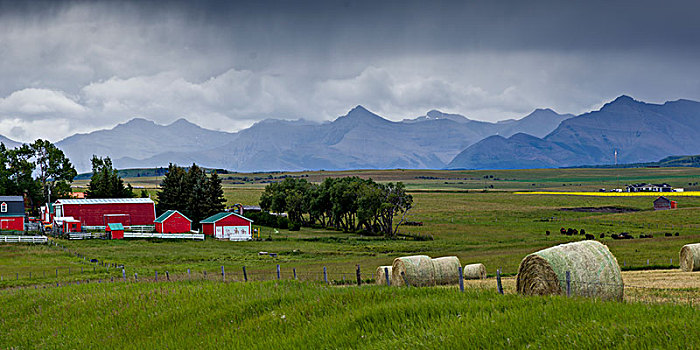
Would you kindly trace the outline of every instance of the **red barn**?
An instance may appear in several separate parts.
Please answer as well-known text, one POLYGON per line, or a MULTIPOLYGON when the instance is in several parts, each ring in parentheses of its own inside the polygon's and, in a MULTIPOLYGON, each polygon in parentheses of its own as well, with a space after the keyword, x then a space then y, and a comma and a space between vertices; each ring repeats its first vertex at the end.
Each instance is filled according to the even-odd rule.
POLYGON ((0 229, 5 230, 24 231, 25 215, 24 198, 21 196, 0 196, 0 229))
POLYGON ((229 212, 221 212, 199 222, 202 224, 202 231, 205 235, 214 236, 215 238, 235 241, 244 240, 252 240, 251 225, 253 221, 235 213, 229 212))
POLYGON ((108 234, 109 234, 111 240, 112 239, 123 239, 124 237, 124 228, 122 224, 120 223, 108 223, 105 229, 108 234))
POLYGON ((104 228, 110 223, 121 223, 123 226, 152 225, 155 219, 155 203, 149 198, 116 198, 112 199, 59 199, 54 204, 55 216, 69 216, 73 217, 81 222, 83 226, 104 228))
POLYGON ((155 225, 155 229, 157 233, 189 233, 191 229, 191 220, 176 210, 168 210, 160 216, 154 220, 155 225))

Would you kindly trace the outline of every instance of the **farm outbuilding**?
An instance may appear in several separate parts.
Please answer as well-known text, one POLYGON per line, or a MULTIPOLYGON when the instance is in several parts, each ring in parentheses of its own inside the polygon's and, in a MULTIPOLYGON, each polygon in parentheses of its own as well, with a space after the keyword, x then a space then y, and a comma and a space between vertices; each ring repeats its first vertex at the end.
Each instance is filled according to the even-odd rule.
POLYGON ((41 208, 40 210, 41 214, 41 222, 45 224, 48 224, 53 222, 54 215, 55 213, 54 208, 52 203, 45 203, 41 208))
POLYGON ((58 231, 64 234, 72 232, 81 232, 81 225, 80 221, 72 217, 54 217, 53 222, 54 228, 58 231))
POLYGON ((111 239, 123 239, 124 237, 124 226, 120 223, 110 223, 106 226, 105 230, 109 235, 111 239))
POLYGON ((135 226, 152 226, 156 217, 155 212, 155 203, 149 198, 114 198, 112 199, 59 199, 54 203, 55 213, 56 216, 71 216, 80 221, 83 226, 90 227, 104 228, 110 223, 119 223, 126 227, 135 226))
POLYGON ((253 221, 247 218, 232 212, 221 212, 199 222, 202 224, 202 233, 219 239, 223 239, 235 241, 252 240, 251 226, 253 221))
POLYGON ((0 196, 0 229, 5 230, 24 231, 25 215, 24 198, 21 196, 0 196))
POLYGON ((155 225, 155 229, 157 233, 186 233, 190 232, 191 228, 191 220, 176 210, 168 210, 157 218, 154 220, 155 225))
POLYGON ((665 210, 674 209, 677 207, 677 203, 674 201, 672 201, 662 195, 652 202, 654 203, 654 209, 657 210, 665 210))

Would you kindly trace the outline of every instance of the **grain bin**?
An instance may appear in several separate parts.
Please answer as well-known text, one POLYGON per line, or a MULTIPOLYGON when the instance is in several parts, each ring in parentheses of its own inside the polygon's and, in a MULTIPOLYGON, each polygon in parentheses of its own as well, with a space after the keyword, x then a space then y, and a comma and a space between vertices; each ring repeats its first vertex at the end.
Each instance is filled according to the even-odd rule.
POLYGON ((375 278, 375 283, 378 285, 386 285, 387 283, 386 278, 387 274, 385 274, 385 267, 388 271, 388 275, 391 280, 392 270, 392 266, 379 266, 376 271, 375 278))
POLYGON ((623 283, 619 266, 616 259, 606 246, 596 241, 587 240, 579 242, 564 244, 542 250, 529 255, 520 263, 516 284, 518 293, 526 295, 566 294, 566 271, 570 271, 570 287, 571 295, 599 298, 605 300, 616 300, 621 301, 623 297, 623 283))
POLYGON ((689 272, 696 271, 700 271, 700 242, 695 244, 688 244, 683 246, 680 251, 680 268, 684 271, 689 272))
POLYGON ((476 264, 471 264, 465 265, 463 271, 463 275, 464 279, 486 279, 486 270, 484 265, 480 263, 476 264))
POLYGON ((435 283, 437 285, 449 285, 458 284, 459 280, 459 271, 460 263, 459 259, 455 256, 449 256, 447 257, 443 257, 432 259, 434 269, 435 283))
POLYGON ((410 286, 431 286, 435 285, 435 271, 432 260, 429 256, 421 255, 416 256, 401 257, 394 259, 392 266, 392 271, 391 282, 392 286, 401 286, 405 285, 404 279, 402 276, 403 272, 406 280, 410 286))

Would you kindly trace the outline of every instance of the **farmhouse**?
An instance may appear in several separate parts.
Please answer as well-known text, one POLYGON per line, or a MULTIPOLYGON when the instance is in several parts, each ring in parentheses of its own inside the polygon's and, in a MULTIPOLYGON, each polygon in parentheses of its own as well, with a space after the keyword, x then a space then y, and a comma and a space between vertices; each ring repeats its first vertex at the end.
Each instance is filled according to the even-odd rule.
POLYGON ((22 196, 0 196, 0 230, 7 230, 24 231, 25 213, 24 200, 22 196))
POLYGON ((670 200, 663 196, 659 196, 653 203, 654 203, 654 209, 657 210, 664 210, 675 209, 676 207, 676 202, 670 200))
POLYGON ((221 212, 199 222, 202 224, 202 233, 220 239, 225 239, 235 241, 248 240, 252 240, 251 225, 253 221, 235 213, 229 212, 221 212))
POLYGON ((109 235, 110 239, 123 239, 124 237, 124 228, 122 224, 120 223, 110 223, 106 226, 105 230, 109 235))
POLYGON ((153 225, 155 218, 155 203, 149 198, 114 198, 112 199, 59 199, 54 204, 55 212, 55 216, 71 216, 80 221, 83 226, 99 228, 103 229, 110 223, 119 223, 126 227, 146 225, 149 226, 153 225))
POLYGON ((625 190, 625 192, 673 192, 673 187, 666 183, 660 184, 651 184, 642 183, 638 184, 628 185, 625 190))
POLYGON ((191 228, 191 220, 176 210, 168 210, 160 216, 154 220, 155 225, 155 229, 157 233, 186 233, 190 232, 191 228))

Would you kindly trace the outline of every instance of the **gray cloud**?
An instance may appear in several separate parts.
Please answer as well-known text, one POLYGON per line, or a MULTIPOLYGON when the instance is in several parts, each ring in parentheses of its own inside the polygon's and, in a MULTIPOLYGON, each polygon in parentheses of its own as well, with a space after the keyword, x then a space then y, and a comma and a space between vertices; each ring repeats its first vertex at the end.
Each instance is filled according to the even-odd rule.
POLYGON ((343 114, 358 103, 394 120, 421 115, 433 107, 487 121, 519 117, 538 107, 551 107, 561 112, 582 113, 623 93, 654 102, 680 98, 700 99, 700 67, 700 35, 695 18, 699 5, 690 1, 640 1, 525 1, 420 2, 320 1, 297 3, 282 1, 240 2, 26 2, 0 2, 0 134, 25 141, 39 137, 56 140, 74 133, 109 127, 138 115, 165 124, 182 117, 209 128, 234 131, 264 118, 327 120, 343 114))

